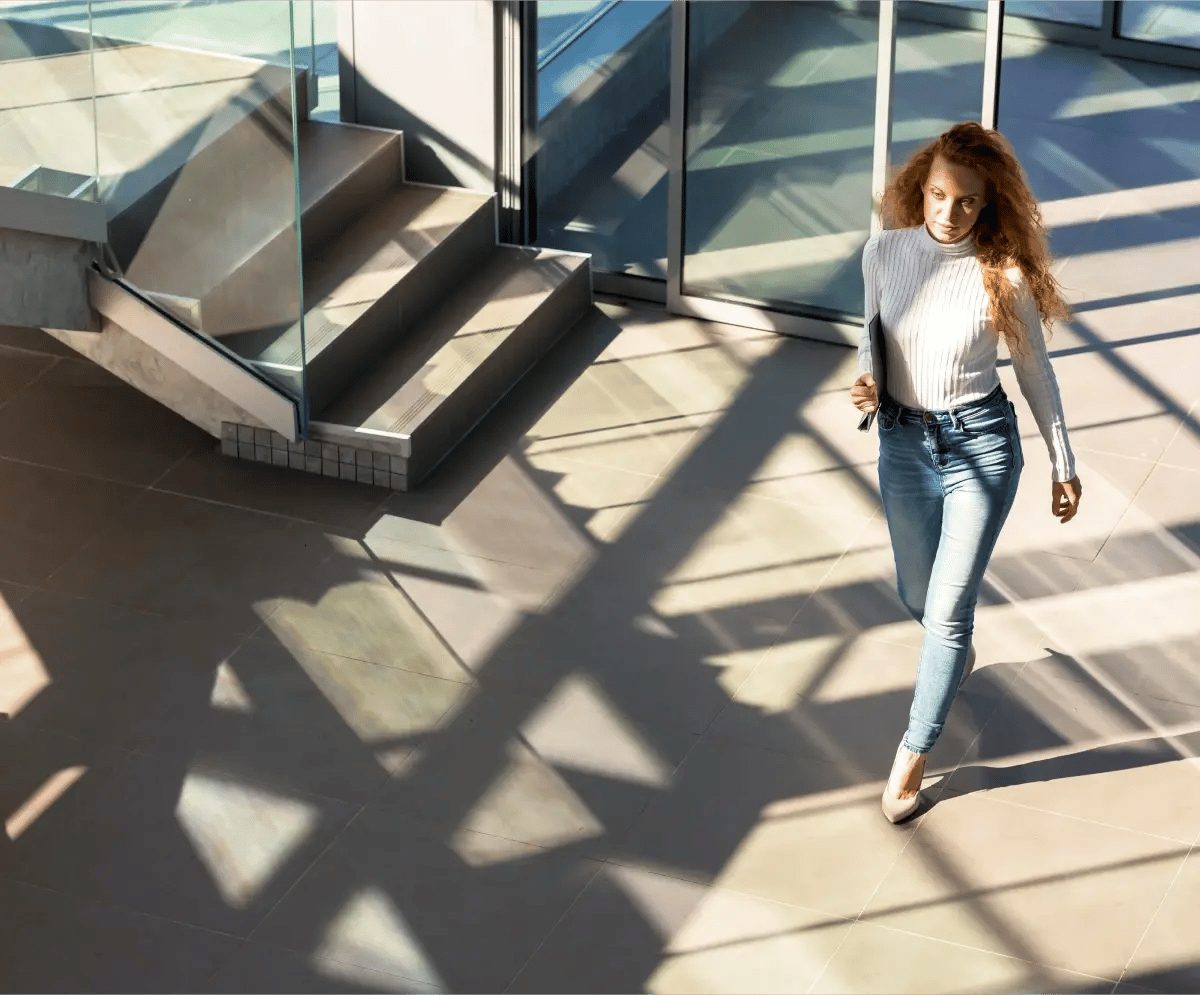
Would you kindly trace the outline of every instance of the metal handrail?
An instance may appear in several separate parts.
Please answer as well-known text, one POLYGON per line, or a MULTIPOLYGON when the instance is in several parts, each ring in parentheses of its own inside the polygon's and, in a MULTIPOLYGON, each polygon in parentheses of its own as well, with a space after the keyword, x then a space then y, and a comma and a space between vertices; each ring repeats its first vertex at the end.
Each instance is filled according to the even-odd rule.
POLYGON ((538 60, 537 69, 540 72, 560 55, 584 34, 622 2, 622 0, 609 0, 603 4, 588 18, 557 42, 546 54, 538 60))

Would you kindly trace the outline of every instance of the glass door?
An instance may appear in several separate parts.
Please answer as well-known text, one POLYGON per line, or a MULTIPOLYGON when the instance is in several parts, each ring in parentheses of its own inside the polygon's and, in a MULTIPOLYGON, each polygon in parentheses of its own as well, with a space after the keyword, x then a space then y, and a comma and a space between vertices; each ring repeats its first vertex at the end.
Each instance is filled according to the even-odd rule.
MULTIPOLYGON (((537 121, 533 133, 537 244, 592 253, 597 291, 665 302, 671 312, 831 341, 858 342, 862 308, 861 250, 879 221, 875 206, 894 169, 926 142, 959 120, 1003 127, 1024 150, 1028 122, 1011 107, 999 121, 1002 58, 1006 93, 1027 90, 1020 70, 1031 51, 1053 48, 1061 64, 1054 87, 1078 76, 1078 50, 1184 69, 1200 68, 1200 2, 1150 3, 1086 0, 1064 3, 985 0, 803 0, 544 2, 537 4, 537 121)), ((1031 152, 1032 169, 1047 153, 1044 141, 1031 152)), ((1158 138, 1177 157, 1177 140, 1158 138)), ((1111 86, 1099 79, 1083 89, 1111 86)))
POLYGON ((878 5, 848 5, 829 0, 797 2, 695 3, 686 7, 685 122, 681 198, 680 304, 711 318, 735 317, 734 310, 713 305, 728 303, 771 311, 770 323, 781 330, 786 316, 799 314, 854 325, 862 309, 861 250, 870 233, 878 51, 878 5))

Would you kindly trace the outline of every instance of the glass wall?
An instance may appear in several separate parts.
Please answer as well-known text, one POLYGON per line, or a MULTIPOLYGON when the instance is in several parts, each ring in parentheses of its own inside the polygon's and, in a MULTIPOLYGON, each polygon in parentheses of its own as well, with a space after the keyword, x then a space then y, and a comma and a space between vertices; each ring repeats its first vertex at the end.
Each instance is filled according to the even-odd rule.
POLYGON ((595 3, 543 1, 537 4, 538 56, 537 70, 536 243, 591 254, 597 270, 658 279, 666 278, 671 24, 668 0, 645 0, 595 3))
POLYGON ((862 297, 859 255, 869 233, 878 28, 877 13, 848 10, 843 3, 807 2, 705 3, 689 5, 682 293, 789 310, 802 306, 808 311, 840 315, 860 312, 862 297))
POLYGON ((1200 49, 1200 2, 1190 0, 1190 2, 1147 2, 1123 4, 1118 22, 1118 31, 1121 37, 1195 49, 1200 49))
POLYGON ((944 14, 931 4, 914 0, 902 0, 896 4, 897 34, 894 77, 892 83, 892 141, 889 160, 891 171, 897 171, 914 152, 957 122, 980 119, 983 95, 985 18, 973 18, 971 25, 948 24, 944 14))
MULTIPOLYGON (((1008 0, 1005 8, 1006 16, 1099 28, 1103 21, 1103 11, 1104 3, 1100 0, 1008 0)), ((982 11, 987 10, 987 0, 939 0, 940 3, 982 11)))
MULTIPOLYGON (((1102 52, 1098 35, 1092 44, 1068 44, 1029 37, 1005 30, 998 124, 1021 157, 1035 194, 1043 201, 1055 255, 1076 257, 1066 266, 1065 277, 1070 283, 1099 252, 1125 261, 1109 270, 1107 280, 1143 281, 1145 291, 1163 271, 1169 242, 1185 247, 1200 225, 1200 205, 1182 183, 1200 176, 1200 70, 1130 59, 1102 52)), ((1122 6, 1121 24, 1131 19, 1149 33, 1180 38, 1186 30, 1186 19, 1167 20, 1157 8, 1185 6, 1147 3, 1122 6)))

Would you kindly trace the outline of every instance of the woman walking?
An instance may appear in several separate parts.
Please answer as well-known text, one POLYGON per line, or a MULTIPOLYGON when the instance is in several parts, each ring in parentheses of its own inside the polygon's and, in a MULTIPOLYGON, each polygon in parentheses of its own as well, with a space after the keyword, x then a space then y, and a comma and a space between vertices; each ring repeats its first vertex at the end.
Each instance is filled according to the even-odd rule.
POLYGON ((974 664, 972 636, 979 589, 997 538, 1013 503, 1024 462, 1015 411, 1000 385, 996 367, 998 339, 1006 339, 1017 380, 1048 448, 1052 470, 1052 513, 1065 523, 1075 516, 1081 494, 1055 376, 1049 361, 1042 324, 1071 314, 1053 277, 1040 211, 1009 143, 996 132, 969 121, 954 126, 912 157, 888 188, 883 199, 884 229, 864 247, 865 321, 853 402, 863 412, 878 411, 880 487, 895 560, 900 599, 925 630, 909 721, 883 795, 883 811, 895 823, 918 811, 926 757, 940 735, 952 703, 974 664), (887 353, 887 379, 881 408, 873 377, 867 326, 879 315, 887 353))

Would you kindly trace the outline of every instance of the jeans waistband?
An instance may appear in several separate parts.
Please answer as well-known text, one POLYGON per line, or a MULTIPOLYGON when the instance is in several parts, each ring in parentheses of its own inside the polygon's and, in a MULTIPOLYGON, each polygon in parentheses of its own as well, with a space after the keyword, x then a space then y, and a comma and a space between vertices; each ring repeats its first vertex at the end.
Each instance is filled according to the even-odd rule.
POLYGON ((948 420, 954 423, 975 412, 992 407, 1007 399, 1002 384, 998 385, 985 397, 953 409, 943 410, 926 410, 911 408, 892 402, 893 416, 898 422, 928 422, 948 420))

